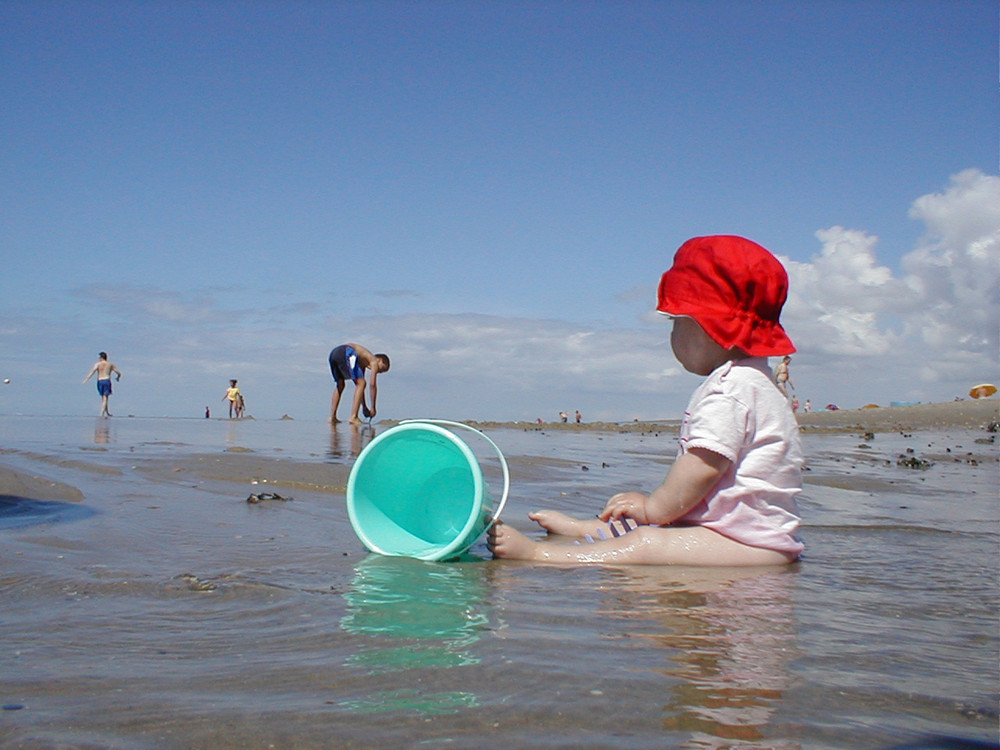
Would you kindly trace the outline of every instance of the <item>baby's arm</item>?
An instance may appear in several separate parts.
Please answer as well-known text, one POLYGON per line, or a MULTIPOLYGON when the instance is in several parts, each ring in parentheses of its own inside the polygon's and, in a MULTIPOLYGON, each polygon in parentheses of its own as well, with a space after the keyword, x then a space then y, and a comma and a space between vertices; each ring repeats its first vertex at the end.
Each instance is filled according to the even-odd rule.
POLYGON ((668 524, 681 517, 696 506, 718 482, 728 469, 731 462, 720 454, 701 448, 692 448, 675 461, 663 483, 648 496, 633 492, 618 494, 611 498, 599 516, 600 520, 607 521, 627 517, 643 524, 668 524))

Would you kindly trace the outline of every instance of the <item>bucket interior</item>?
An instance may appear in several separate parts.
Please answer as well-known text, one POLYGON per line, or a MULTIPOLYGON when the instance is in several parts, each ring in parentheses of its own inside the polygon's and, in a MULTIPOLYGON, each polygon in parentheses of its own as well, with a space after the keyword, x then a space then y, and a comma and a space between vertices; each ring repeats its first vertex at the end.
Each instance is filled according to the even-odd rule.
POLYGON ((478 462, 465 444, 443 429, 426 425, 406 425, 392 429, 370 443, 359 457, 352 471, 348 487, 348 512, 356 532, 369 549, 384 554, 435 560, 453 551, 459 555, 464 549, 456 549, 468 535, 477 529, 483 515, 484 487, 482 474, 478 462))

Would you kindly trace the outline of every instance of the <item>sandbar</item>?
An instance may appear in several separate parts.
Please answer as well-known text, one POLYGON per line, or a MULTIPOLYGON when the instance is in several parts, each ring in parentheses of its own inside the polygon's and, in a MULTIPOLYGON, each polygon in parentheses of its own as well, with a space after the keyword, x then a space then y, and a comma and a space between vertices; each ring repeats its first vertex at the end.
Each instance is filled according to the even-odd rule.
POLYGON ((39 500, 57 500, 77 502, 83 500, 84 495, 78 488, 40 476, 18 471, 5 466, 0 465, 0 497, 9 497, 39 500))
POLYGON ((797 416, 800 425, 803 429, 922 431, 956 429, 988 429, 1000 421, 1000 399, 966 400, 949 402, 853 409, 826 410, 807 413, 799 412, 797 416))
MULTIPOLYGON (((797 418, 800 426, 807 429, 854 430, 887 430, 922 431, 964 428, 971 429, 988 429, 991 423, 1000 422, 1000 397, 985 399, 909 405, 814 411, 809 413, 798 411, 797 418)), ((586 431, 651 434, 676 432, 681 424, 679 418, 665 419, 618 422, 544 422, 466 422, 479 429, 504 428, 531 431, 586 431)))

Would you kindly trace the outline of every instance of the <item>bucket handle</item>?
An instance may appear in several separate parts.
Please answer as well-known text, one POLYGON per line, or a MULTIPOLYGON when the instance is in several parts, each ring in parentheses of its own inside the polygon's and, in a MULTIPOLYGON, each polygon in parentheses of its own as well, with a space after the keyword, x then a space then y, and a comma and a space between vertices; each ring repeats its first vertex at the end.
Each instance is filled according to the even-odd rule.
POLYGON ((503 477, 503 490, 502 497, 485 530, 487 530, 499 519, 508 498, 510 485, 510 480, 508 467, 505 457, 495 442, 481 431, 464 423, 447 420, 418 418, 403 420, 399 424, 416 423, 428 423, 464 429, 475 433, 488 442, 493 448, 499 459, 503 477))

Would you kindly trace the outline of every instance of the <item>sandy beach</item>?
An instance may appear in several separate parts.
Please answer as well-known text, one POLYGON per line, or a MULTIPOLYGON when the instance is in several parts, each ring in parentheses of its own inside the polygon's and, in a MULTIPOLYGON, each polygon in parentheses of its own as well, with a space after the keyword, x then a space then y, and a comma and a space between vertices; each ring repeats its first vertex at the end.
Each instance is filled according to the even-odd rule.
MULTIPOLYGON (((865 429, 936 430, 954 428, 978 428, 1000 419, 1000 398, 985 399, 911 405, 815 411, 805 413, 800 410, 797 415, 800 426, 808 428, 851 429, 865 429)), ((540 424, 532 422, 469 422, 481 429, 504 427, 529 430, 604 431, 623 433, 649 433, 677 430, 679 418, 666 418, 659 420, 646 420, 620 423, 606 422, 547 422, 540 424)))

